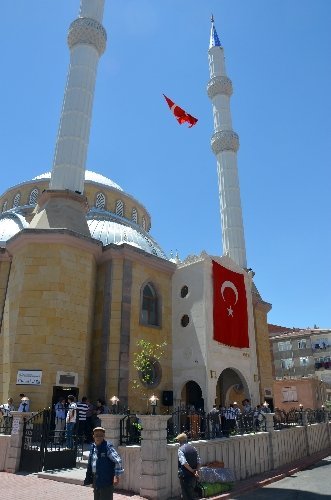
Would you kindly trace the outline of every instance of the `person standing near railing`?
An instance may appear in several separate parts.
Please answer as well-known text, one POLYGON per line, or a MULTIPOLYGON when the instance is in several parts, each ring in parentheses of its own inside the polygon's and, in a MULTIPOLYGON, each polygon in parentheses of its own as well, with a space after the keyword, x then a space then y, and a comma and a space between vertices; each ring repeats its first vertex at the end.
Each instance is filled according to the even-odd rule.
POLYGON ((30 410, 30 401, 28 397, 24 395, 20 394, 21 397, 22 395, 21 402, 18 408, 18 412, 29 412, 30 410))
POLYGON ((55 415, 55 430, 54 443, 59 444, 62 442, 65 428, 66 420, 66 414, 65 399, 64 397, 60 397, 58 402, 54 405, 55 415))
POLYGON ((66 418, 66 445, 68 449, 72 449, 73 447, 73 433, 74 429, 77 419, 77 405, 76 405, 74 396, 70 395, 68 397, 68 402, 69 404, 67 413, 66 418))
POLYGON ((188 443, 188 438, 185 433, 181 433, 174 439, 179 442, 178 455, 178 475, 180 482, 182 497, 183 500, 190 500, 198 498, 195 492, 195 487, 199 477, 200 459, 197 449, 192 445, 188 443))

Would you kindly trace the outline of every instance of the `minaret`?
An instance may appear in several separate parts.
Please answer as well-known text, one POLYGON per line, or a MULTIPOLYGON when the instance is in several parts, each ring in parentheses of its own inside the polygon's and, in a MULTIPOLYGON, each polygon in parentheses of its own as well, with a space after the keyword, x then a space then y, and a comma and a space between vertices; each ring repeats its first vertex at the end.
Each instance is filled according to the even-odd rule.
POLYGON ((232 83, 226 74, 224 53, 212 18, 209 52, 209 62, 210 80, 207 86, 208 97, 212 100, 214 123, 214 133, 211 139, 212 149, 217 159, 217 164, 220 202, 222 231, 223 254, 226 254, 242 268, 247 268, 245 244, 237 164, 237 152, 239 148, 239 138, 232 128, 230 105, 230 98, 232 94, 232 83))
POLYGON ((70 51, 70 62, 56 147, 52 175, 49 189, 68 189, 75 192, 84 193, 85 168, 90 130, 97 69, 99 59, 105 50, 107 37, 106 32, 101 23, 103 15, 105 0, 81 0, 81 7, 79 17, 69 26, 68 43, 70 51))
POLYGON ((30 228, 45 229, 65 228, 89 236, 90 234, 86 219, 87 201, 83 195, 84 187, 86 160, 91 123, 93 102, 98 62, 106 47, 107 34, 101 23, 103 15, 105 0, 81 0, 81 4, 79 17, 70 25, 68 35, 68 44, 70 51, 70 61, 56 146, 53 166, 49 188, 39 198, 35 216, 30 224, 30 228))

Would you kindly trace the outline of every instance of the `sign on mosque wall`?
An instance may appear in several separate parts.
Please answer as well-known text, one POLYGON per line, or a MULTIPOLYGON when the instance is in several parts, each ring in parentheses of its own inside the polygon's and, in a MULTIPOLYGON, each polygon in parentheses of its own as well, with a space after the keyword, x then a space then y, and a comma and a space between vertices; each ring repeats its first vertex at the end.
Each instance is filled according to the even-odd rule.
POLYGON ((72 372, 70 372, 58 371, 56 375, 56 385, 59 386, 64 386, 64 387, 68 386, 77 387, 78 385, 78 373, 72 372))
POLYGON ((42 375, 42 371, 40 370, 18 370, 17 375, 17 380, 16 384, 19 385, 40 385, 41 383, 42 375))

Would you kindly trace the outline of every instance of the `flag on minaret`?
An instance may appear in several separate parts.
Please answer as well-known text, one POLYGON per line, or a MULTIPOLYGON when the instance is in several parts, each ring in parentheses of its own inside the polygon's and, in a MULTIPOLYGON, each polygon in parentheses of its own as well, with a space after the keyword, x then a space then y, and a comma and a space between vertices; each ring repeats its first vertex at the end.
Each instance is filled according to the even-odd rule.
POLYGON ((165 95, 163 94, 164 97, 169 107, 176 119, 180 125, 183 123, 187 122, 189 124, 189 128, 193 127, 196 123, 197 123, 198 119, 194 117, 181 108, 165 95))

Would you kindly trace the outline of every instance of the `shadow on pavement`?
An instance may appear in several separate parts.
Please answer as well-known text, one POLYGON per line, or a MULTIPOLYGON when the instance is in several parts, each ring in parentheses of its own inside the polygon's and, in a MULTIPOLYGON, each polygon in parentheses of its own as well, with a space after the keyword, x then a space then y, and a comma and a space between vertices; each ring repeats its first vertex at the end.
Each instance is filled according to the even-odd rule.
POLYGON ((271 499, 275 500, 320 500, 328 498, 330 499, 330 493, 320 494, 308 492, 302 490, 294 489, 283 489, 269 487, 267 488, 262 488, 245 494, 235 495, 231 496, 231 500, 239 499, 242 500, 267 500, 271 499))
POLYGON ((315 464, 310 465, 310 466, 305 468, 305 470, 311 470, 325 466, 330 466, 331 462, 331 461, 330 457, 329 459, 324 459, 320 461, 315 464))

